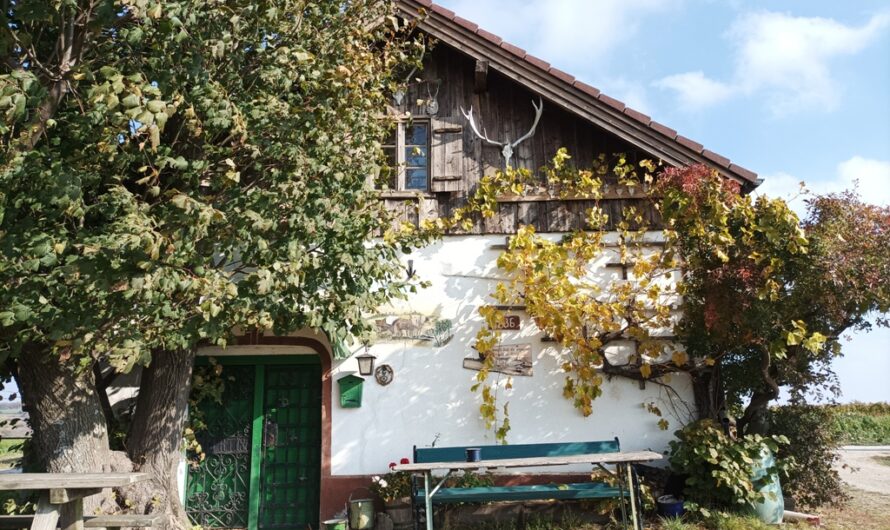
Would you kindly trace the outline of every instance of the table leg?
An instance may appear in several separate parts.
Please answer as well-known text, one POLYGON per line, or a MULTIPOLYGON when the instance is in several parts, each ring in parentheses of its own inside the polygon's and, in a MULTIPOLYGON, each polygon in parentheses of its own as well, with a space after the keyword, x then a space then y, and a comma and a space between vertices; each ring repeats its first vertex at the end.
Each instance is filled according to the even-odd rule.
POLYGON ((433 530, 433 508, 431 496, 432 492, 431 483, 432 479, 431 475, 431 471, 424 471, 425 507, 426 529, 429 530, 433 530))
POLYGON ((58 505, 51 504, 49 501, 49 493, 45 492, 40 495, 34 519, 31 526, 31 530, 56 530, 57 524, 59 520, 59 515, 58 505))
POLYGON ((641 530, 637 510, 636 492, 634 487, 632 466, 629 464, 625 464, 628 488, 630 495, 631 513, 633 529, 636 530, 641 530))
POLYGON ((624 476, 621 463, 615 463, 616 472, 612 475, 617 478, 617 485, 619 489, 619 505, 621 512, 622 529, 627 530, 627 519, 626 504, 624 492, 624 476))

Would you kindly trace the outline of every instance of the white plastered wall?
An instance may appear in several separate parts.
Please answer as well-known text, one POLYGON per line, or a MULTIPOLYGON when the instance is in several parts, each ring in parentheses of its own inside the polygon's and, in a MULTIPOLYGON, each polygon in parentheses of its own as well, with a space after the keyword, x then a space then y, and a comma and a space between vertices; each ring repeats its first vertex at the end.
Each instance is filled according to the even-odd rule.
MULTIPOLYGON (((333 364, 332 475, 366 475, 386 472, 388 463, 412 455, 412 446, 464 446, 496 443, 492 432, 485 429, 479 414, 479 395, 469 391, 477 372, 462 368, 462 360, 472 354, 471 344, 482 323, 477 310, 482 305, 493 303, 489 296, 501 275, 495 264, 501 251, 491 246, 505 244, 505 236, 452 236, 405 257, 411 259, 419 277, 433 284, 413 295, 401 309, 452 319, 455 335, 444 347, 420 345, 413 341, 375 343, 370 349, 378 364, 391 364, 396 376, 388 386, 378 385, 373 376, 365 377, 362 407, 351 409, 340 408, 337 378, 359 371, 354 357, 333 364)), ((671 382, 678 395, 671 399, 667 390, 649 382, 642 390, 637 382, 616 379, 603 383, 603 395, 594 402, 592 415, 584 418, 562 394, 564 376, 554 355, 553 343, 541 342, 542 335, 524 313, 518 312, 522 317, 521 331, 505 331, 503 344, 532 344, 533 377, 514 376, 512 390, 502 388, 507 376, 500 376, 499 402, 509 401, 511 430, 508 435, 509 443, 568 442, 620 438, 622 450, 650 449, 663 452, 688 411, 676 400, 677 396, 690 405, 694 401, 688 379, 676 375, 671 382), (658 429, 658 418, 644 408, 644 402, 655 402, 672 424, 667 431, 658 429)), ((605 280, 610 273, 599 270, 605 280)))

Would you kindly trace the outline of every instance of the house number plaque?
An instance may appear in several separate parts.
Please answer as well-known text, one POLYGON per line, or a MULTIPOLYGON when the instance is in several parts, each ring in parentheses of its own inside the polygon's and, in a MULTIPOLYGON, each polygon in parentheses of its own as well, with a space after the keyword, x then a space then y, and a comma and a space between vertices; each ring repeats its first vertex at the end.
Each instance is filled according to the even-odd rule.
POLYGON ((494 328, 497 330, 520 330, 521 320, 518 315, 505 315, 502 321, 499 325, 494 328))

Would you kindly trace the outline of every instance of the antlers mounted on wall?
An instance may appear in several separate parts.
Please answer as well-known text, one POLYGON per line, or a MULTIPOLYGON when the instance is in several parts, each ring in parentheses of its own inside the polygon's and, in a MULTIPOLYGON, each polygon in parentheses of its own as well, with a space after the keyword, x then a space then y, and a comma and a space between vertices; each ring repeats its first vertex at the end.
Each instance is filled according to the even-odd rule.
POLYGON ((471 128, 475 135, 485 142, 497 146, 502 147, 501 153, 504 158, 505 165, 509 165, 515 148, 524 141, 533 136, 542 114, 543 108, 543 102, 540 96, 537 105, 532 99, 532 105, 535 110, 535 119, 529 131, 524 135, 515 141, 511 141, 508 137, 501 141, 496 141, 488 138, 487 133, 483 127, 481 134, 474 118, 472 105, 468 113, 461 106, 461 112, 468 121, 471 128))

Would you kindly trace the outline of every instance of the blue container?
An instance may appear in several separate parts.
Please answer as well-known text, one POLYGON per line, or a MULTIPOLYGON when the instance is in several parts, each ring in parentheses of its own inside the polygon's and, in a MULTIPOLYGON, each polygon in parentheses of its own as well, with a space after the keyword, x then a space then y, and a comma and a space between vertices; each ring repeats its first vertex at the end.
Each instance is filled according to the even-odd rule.
POLYGON ((479 462, 481 459, 481 448, 466 448, 466 462, 479 462))
POLYGON ((685 512, 682 499, 681 501, 671 495, 662 495, 657 500, 658 513, 663 517, 672 518, 680 518, 685 512))

